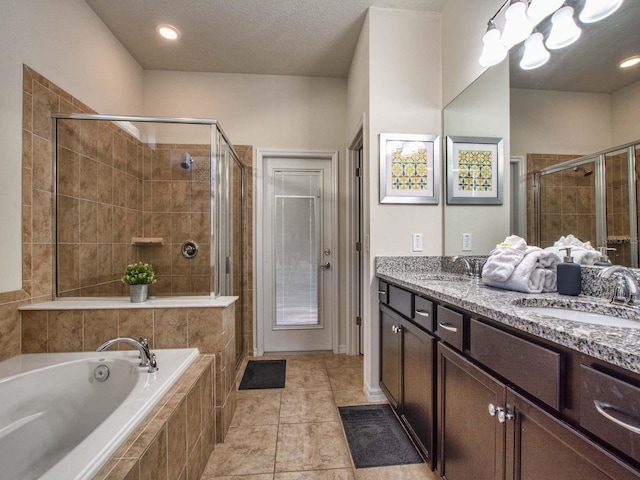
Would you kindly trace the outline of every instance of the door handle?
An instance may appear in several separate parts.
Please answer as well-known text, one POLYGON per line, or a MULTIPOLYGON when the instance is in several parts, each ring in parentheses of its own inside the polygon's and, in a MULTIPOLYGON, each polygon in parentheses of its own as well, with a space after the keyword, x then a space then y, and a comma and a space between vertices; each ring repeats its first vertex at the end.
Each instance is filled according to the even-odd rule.
POLYGON ((320 263, 319 268, 325 269, 329 269, 331 265, 330 266, 330 262, 325 262, 327 263, 321 264, 320 263))

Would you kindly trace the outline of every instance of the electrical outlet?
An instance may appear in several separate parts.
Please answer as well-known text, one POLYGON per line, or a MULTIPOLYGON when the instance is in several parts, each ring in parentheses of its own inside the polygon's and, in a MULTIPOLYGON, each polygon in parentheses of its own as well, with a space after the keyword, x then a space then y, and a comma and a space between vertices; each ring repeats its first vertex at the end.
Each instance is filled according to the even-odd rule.
POLYGON ((462 236, 462 250, 465 251, 471 251, 472 249, 472 234, 470 233, 463 233, 462 236))
POLYGON ((414 233, 412 236, 413 251, 415 252, 419 252, 423 251, 423 238, 421 233, 414 233))

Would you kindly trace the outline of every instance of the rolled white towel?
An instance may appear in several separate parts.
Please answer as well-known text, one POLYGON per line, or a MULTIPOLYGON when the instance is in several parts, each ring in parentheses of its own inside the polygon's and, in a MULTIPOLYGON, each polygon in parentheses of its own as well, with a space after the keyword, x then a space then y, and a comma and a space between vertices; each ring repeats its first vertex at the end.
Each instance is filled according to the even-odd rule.
POLYGON ((556 267, 560 260, 559 256, 553 252, 544 250, 537 247, 528 247, 527 252, 522 260, 515 268, 511 276, 506 281, 497 281, 490 278, 483 277, 483 283, 499 288, 527 293, 538 293, 556 291, 557 285, 556 267))
MULTIPOLYGON (((574 262, 581 265, 593 265, 595 261, 599 260, 600 253, 593 249, 586 249, 581 247, 573 246, 571 249, 571 256, 574 262)), ((560 256, 562 258, 566 255, 566 251, 562 249, 566 247, 560 247, 553 245, 555 246, 545 248, 545 250, 553 252, 560 256)))
POLYGON ((517 265, 522 261, 528 248, 525 240, 517 236, 513 235, 506 238, 504 242, 491 251, 489 256, 483 268, 482 277, 496 281, 506 281, 512 274, 517 265))

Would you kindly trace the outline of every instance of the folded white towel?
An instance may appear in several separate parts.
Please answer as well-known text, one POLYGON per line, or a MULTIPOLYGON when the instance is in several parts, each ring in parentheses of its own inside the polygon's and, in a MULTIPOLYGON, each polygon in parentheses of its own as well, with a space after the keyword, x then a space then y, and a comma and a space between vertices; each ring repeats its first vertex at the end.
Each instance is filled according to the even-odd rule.
POLYGON ((600 253, 595 249, 594 249, 589 241, 585 242, 581 241, 570 233, 569 235, 560 237, 551 247, 547 247, 545 250, 551 251, 557 253, 560 257, 564 257, 566 253, 563 248, 571 247, 571 255, 575 263, 583 265, 592 265, 600 258, 600 253))
POLYGON ((511 276, 514 270, 524 257, 527 247, 526 241, 523 238, 513 235, 506 238, 505 241, 492 250, 483 268, 482 274, 483 278, 487 278, 494 281, 504 282, 511 276))
POLYGON ((556 269, 557 265, 560 261, 560 257, 554 252, 543 250, 537 247, 528 247, 523 259, 515 268, 510 277, 504 281, 497 281, 483 276, 483 283, 499 288, 527 293, 533 293, 552 292, 557 290, 557 280, 556 269))

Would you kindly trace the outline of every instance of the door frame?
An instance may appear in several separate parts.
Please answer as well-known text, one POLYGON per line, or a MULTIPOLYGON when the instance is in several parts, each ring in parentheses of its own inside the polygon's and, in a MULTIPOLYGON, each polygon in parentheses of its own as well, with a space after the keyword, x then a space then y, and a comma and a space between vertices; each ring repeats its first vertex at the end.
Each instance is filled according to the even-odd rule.
MULTIPOLYGON (((510 159, 510 167, 512 196, 514 195, 517 202, 517 212, 510 211, 510 225, 511 235, 515 234, 525 238, 527 234, 527 208, 526 204, 527 188, 527 165, 525 156, 512 156, 510 159), (516 179, 512 173, 515 173, 516 179)), ((511 205, 515 204, 512 197, 511 205)))
POLYGON ((254 356, 264 356, 264 314, 266 301, 263 286, 267 280, 267 273, 265 267, 265 261, 263 235, 264 205, 262 199, 264 192, 264 184, 266 176, 264 170, 265 162, 271 158, 310 160, 331 160, 332 174, 331 183, 333 191, 333 198, 331 204, 331 212, 332 216, 330 237, 332 252, 332 267, 326 271, 324 275, 330 274, 331 295, 334 300, 326 313, 325 323, 331 322, 332 330, 332 349, 334 353, 338 353, 340 324, 339 317, 339 259, 340 249, 338 233, 338 151, 277 150, 257 149, 256 180, 256 194, 254 198, 254 206, 256 214, 255 231, 255 241, 256 307, 254 318, 254 356))
POLYGON ((356 242, 356 236, 357 232, 354 223, 354 219, 358 218, 356 197, 356 192, 353 184, 356 155, 358 149, 363 148, 361 167, 361 207, 359 216, 362 228, 361 235, 362 249, 361 256, 362 260, 360 274, 362 279, 360 312, 361 318, 360 334, 364 337, 364 264, 365 260, 364 253, 364 243, 363 210, 365 155, 366 145, 364 139, 364 116, 363 116, 351 137, 347 151, 347 165, 346 196, 348 200, 348 207, 345 214, 347 244, 345 253, 346 269, 345 295, 346 311, 346 353, 350 355, 363 354, 358 343, 358 328, 355 322, 355 318, 357 314, 359 297, 358 293, 357 262, 353 248, 356 242))

